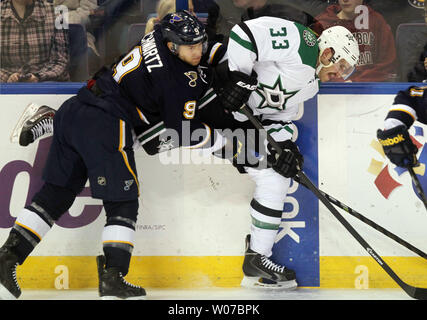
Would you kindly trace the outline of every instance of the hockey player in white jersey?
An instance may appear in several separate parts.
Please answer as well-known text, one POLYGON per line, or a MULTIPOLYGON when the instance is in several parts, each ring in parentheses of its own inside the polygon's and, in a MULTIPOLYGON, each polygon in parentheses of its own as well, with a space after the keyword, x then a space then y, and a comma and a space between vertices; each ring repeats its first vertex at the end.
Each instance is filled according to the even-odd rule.
MULTIPOLYGON (((241 286, 263 288, 288 289, 297 287, 295 272, 271 260, 272 250, 280 224, 286 196, 291 180, 303 165, 303 158, 293 140, 294 126, 292 122, 297 115, 300 104, 316 95, 319 89, 319 81, 328 81, 334 78, 348 79, 356 66, 359 56, 358 44, 352 34, 344 27, 336 26, 325 30, 318 39, 313 31, 301 24, 281 18, 269 16, 264 16, 242 22, 232 28, 227 50, 229 69, 225 88, 218 92, 219 100, 245 128, 248 118, 238 111, 245 102, 263 124, 265 129, 283 147, 283 154, 279 157, 277 167, 263 169, 248 167, 243 167, 255 183, 255 189, 250 206, 250 213, 252 220, 250 235, 246 237, 246 251, 243 266, 244 279, 241 286)), ((274 150, 268 144, 267 152, 272 164, 277 160, 274 150)))

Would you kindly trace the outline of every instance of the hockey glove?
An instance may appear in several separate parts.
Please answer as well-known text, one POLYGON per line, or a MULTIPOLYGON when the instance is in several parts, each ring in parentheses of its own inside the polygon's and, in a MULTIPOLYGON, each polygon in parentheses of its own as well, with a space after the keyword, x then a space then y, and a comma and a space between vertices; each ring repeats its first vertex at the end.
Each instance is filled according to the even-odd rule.
POLYGON ((229 78, 224 87, 219 90, 218 97, 224 108, 231 112, 237 111, 241 108, 243 104, 247 102, 251 93, 257 88, 257 79, 255 71, 251 76, 244 73, 237 71, 229 71, 229 78))
MULTIPOLYGON (((274 157, 274 161, 272 167, 276 172, 287 178, 293 178, 303 167, 304 160, 302 155, 299 150, 298 146, 290 140, 287 140, 279 144, 282 146, 282 152, 278 158, 274 157)), ((270 151, 271 154, 275 155, 274 151, 270 151)), ((271 150, 270 145, 266 146, 271 150)))
POLYGON ((416 166, 418 162, 416 156, 418 149, 414 144, 411 139, 406 126, 404 125, 399 125, 399 126, 392 128, 388 130, 382 130, 378 129, 377 133, 377 137, 383 148, 384 152, 391 162, 397 166, 402 167, 411 167, 416 166))

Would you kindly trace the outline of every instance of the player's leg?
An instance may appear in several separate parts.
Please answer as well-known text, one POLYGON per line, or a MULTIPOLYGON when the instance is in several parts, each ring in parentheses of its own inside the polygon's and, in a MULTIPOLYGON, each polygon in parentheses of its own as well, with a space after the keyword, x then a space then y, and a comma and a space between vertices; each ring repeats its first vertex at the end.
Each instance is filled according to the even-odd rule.
POLYGON ((90 143, 80 146, 80 150, 88 170, 92 197, 102 199, 106 213, 107 220, 102 233, 102 244, 104 255, 97 257, 99 284, 99 295, 104 299, 145 299, 146 293, 143 288, 129 283, 124 279, 128 272, 132 251, 134 247, 134 237, 138 211, 139 184, 135 164, 134 153, 132 148, 133 142, 131 127, 121 120, 107 115, 93 115, 90 109, 85 115, 87 119, 94 117, 103 120, 92 126, 93 136, 98 132, 104 132, 96 144, 90 143))
MULTIPOLYGON (((283 177, 271 168, 264 169, 246 168, 247 172, 256 185, 253 197, 250 206, 250 213, 252 221, 250 234, 246 239, 246 250, 243 268, 245 276, 242 282, 242 286, 257 287, 282 288, 294 288, 297 286, 295 272, 271 260, 272 251, 280 224, 284 205, 287 193, 290 185, 291 179, 283 177)), ((267 120, 263 122, 265 128, 273 137, 277 142, 285 141, 292 138, 293 130, 293 124, 267 120)), ((271 153, 268 157, 275 157, 271 153)))
POLYGON ((242 281, 242 286, 249 287, 266 287, 276 289, 288 289, 297 287, 295 272, 288 268, 271 260, 272 251, 281 221, 282 213, 287 191, 291 180, 278 174, 271 168, 259 170, 251 168, 246 168, 247 172, 254 181, 256 185, 254 195, 250 205, 251 225, 250 235, 246 237, 246 246, 245 257, 243 265, 244 278, 242 281))
POLYGON ((17 298, 21 295, 21 290, 16 277, 16 269, 18 265, 22 265, 33 250, 38 245, 60 216, 70 208, 76 196, 75 192, 67 188, 45 183, 39 192, 33 198, 31 204, 22 209, 18 215, 6 241, 0 249, 0 299, 12 299, 17 298))
POLYGON ((104 255, 98 256, 97 260, 99 280, 99 293, 102 299, 144 299, 146 294, 144 289, 138 286, 129 284, 124 278, 128 272, 132 253, 134 246, 134 238, 138 209, 138 199, 127 201, 104 201, 104 206, 107 216, 107 220, 102 234, 103 248, 104 255))
POLYGON ((26 146, 32 143, 36 140, 49 134, 53 133, 53 120, 56 110, 44 105, 40 106, 34 103, 28 105, 19 119, 12 133, 10 138, 11 142, 18 142, 22 146, 26 146))
MULTIPOLYGON (((22 264, 55 223, 72 205, 76 196, 82 189, 87 179, 85 166, 80 157, 76 152, 63 143, 61 137, 63 133, 61 123, 63 116, 62 109, 55 121, 56 133, 53 138, 48 157, 45 166, 43 177, 45 183, 42 187, 34 196, 30 204, 21 210, 17 217, 7 240, 0 250, 0 298, 7 299, 18 298, 22 292, 16 279, 16 267, 22 264)), ((68 102, 66 102, 64 109, 67 109, 68 102)))

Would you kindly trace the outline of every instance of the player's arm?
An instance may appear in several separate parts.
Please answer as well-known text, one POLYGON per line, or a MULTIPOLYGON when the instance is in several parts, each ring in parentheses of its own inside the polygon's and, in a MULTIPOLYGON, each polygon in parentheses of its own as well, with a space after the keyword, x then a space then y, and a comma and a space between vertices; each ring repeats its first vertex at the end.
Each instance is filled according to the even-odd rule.
POLYGON ((210 42, 209 41, 207 50, 202 59, 206 61, 210 66, 214 67, 226 60, 227 60, 227 49, 225 45, 219 42, 210 42))
POLYGON ((227 57, 228 61, 219 64, 216 70, 217 78, 222 85, 216 87, 217 94, 223 106, 230 111, 237 111, 248 100, 250 95, 257 88, 257 76, 253 69, 254 64, 258 56, 257 47, 250 31, 246 24, 242 22, 241 25, 237 25, 233 27, 230 33, 230 39, 227 48, 227 57), (245 32, 242 28, 247 29, 245 32))
POLYGON ((417 87, 410 87, 403 91, 399 91, 394 100, 393 104, 390 108, 384 122, 385 129, 390 129, 396 126, 400 125, 404 125, 409 129, 415 121, 418 120, 424 123, 422 115, 425 113, 424 107, 422 110, 418 110, 421 104, 422 103, 417 103, 417 100, 422 98, 424 93, 424 89, 417 87))
POLYGON ((416 166, 418 162, 416 156, 418 149, 411 140, 408 130, 416 120, 423 120, 418 118, 418 115, 425 110, 417 110, 424 105, 416 100, 423 98, 424 93, 424 89, 416 87, 411 87, 406 90, 398 93, 388 113, 384 122, 384 130, 379 129, 377 132, 377 136, 378 140, 381 144, 386 155, 390 160, 394 164, 401 167, 416 166))

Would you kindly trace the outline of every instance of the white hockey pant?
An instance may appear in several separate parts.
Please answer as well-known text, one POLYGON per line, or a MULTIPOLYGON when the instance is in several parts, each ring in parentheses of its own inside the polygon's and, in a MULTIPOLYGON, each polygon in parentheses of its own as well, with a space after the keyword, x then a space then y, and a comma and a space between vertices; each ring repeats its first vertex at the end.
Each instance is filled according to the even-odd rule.
MULTIPOLYGON (((252 220, 251 229, 251 237, 250 248, 256 252, 268 257, 272 255, 272 250, 280 225, 285 201, 291 180, 290 178, 286 178, 276 172, 271 168, 259 170, 247 167, 246 170, 249 175, 256 185, 255 190, 251 204, 250 212, 252 220)), ((295 126, 290 123, 270 123, 270 124, 263 127, 271 134, 271 136, 278 142, 287 140, 292 138, 295 126)))

